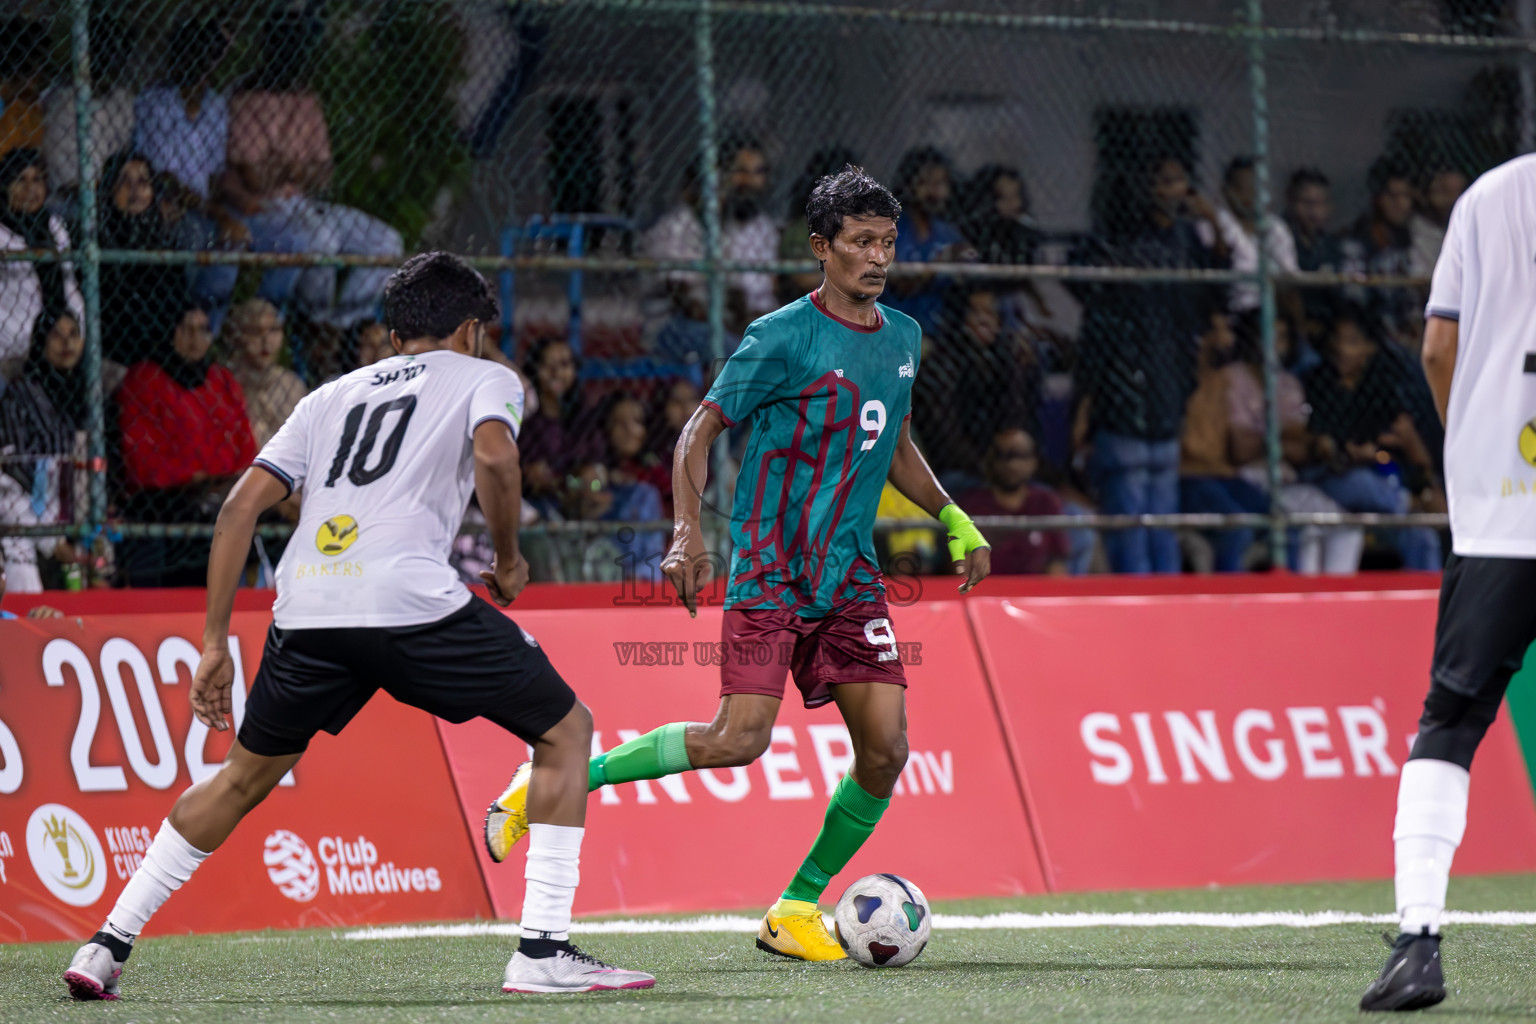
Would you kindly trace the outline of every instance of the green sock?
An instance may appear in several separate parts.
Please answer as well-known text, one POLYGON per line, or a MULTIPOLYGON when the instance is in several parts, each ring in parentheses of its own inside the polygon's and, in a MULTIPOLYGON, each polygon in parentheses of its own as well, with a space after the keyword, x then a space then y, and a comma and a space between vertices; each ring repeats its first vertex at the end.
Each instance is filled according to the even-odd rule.
POLYGON ((817 902, 834 876, 842 869, 873 832, 890 801, 874 797, 856 783, 851 775, 845 775, 835 789, 826 811, 823 826, 808 856, 783 894, 784 899, 817 902))
POLYGON ((659 778, 691 769, 685 742, 686 721, 665 725, 592 758, 589 763, 589 792, 606 785, 659 778))

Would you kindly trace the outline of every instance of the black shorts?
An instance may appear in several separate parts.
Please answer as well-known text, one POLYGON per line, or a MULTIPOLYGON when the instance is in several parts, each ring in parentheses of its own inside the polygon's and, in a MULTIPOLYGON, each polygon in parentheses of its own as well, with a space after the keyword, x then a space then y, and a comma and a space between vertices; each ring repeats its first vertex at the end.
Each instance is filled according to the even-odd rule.
POLYGON ((280 629, 274 624, 269 631, 261 664, 246 704, 238 738, 241 745, 257 755, 274 756, 302 753, 318 730, 337 735, 380 688, 399 701, 456 724, 482 716, 531 743, 563 719, 577 701, 544 652, 514 621, 477 596, 461 609, 434 623, 400 627, 280 629))
POLYGON ((1501 700, 1513 674, 1519 671, 1528 648, 1536 641, 1536 559, 1487 557, 1450 557, 1442 579, 1430 687, 1445 690, 1459 696, 1496 704, 1501 700))

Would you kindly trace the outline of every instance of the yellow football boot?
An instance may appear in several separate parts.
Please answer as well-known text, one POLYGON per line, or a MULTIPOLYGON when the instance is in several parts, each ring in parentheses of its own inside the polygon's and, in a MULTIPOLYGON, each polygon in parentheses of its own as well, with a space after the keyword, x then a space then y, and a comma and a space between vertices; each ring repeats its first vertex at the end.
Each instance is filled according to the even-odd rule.
POLYGON ((518 767, 506 789, 489 807, 486 816, 484 837, 487 850, 493 861, 499 863, 505 860, 511 850, 528 832, 527 811, 527 794, 532 772, 532 761, 527 761, 518 767))
POLYGON ((821 912, 813 902, 780 899, 767 912, 760 926, 756 943, 757 948, 784 957, 808 961, 830 961, 846 959, 847 955, 826 929, 821 912))

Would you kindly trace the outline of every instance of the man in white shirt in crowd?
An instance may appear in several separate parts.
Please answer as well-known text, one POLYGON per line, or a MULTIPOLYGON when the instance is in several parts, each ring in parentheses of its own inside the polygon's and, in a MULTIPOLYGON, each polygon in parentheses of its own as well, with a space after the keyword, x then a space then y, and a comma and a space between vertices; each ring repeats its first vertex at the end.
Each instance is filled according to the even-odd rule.
MULTIPOLYGON (((721 151, 721 258, 738 261, 776 261, 782 227, 765 210, 770 171, 763 147, 753 140, 728 141, 721 151)), ((661 217, 644 235, 641 246, 649 258, 667 260, 699 260, 705 257, 704 229, 699 212, 699 176, 691 175, 684 185, 680 202, 661 217)), ((773 274, 761 272, 740 272, 727 277, 728 304, 737 328, 777 308, 773 274)), ((703 274, 675 271, 667 276, 668 284, 685 289, 684 299, 690 314, 701 320, 707 307, 707 283, 703 274)))

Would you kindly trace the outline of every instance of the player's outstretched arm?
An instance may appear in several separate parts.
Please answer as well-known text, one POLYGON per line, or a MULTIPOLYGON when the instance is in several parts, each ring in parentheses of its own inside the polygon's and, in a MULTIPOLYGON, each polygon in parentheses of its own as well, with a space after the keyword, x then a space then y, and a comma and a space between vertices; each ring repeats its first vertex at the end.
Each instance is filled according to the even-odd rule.
POLYGON ((661 565, 662 571, 673 584, 691 617, 696 617, 698 590, 709 579, 711 568, 700 526, 702 493, 707 480, 709 452, 713 443, 725 429, 725 423, 719 410, 711 405, 701 405, 681 431, 674 453, 673 481, 674 493, 674 533, 671 546, 661 565))
POLYGON ((495 554, 492 570, 480 572, 492 599, 499 606, 506 607, 517 597, 528 582, 529 569, 519 550, 518 533, 521 517, 521 476, 519 451, 509 425, 500 419, 491 419, 480 424, 475 430, 473 438, 476 492, 493 544, 495 554))
POLYGON ((211 729, 226 731, 231 710, 230 691, 233 680, 233 666, 228 649, 229 626, 236 590, 245 567, 259 514, 288 498, 289 485, 258 465, 248 468, 226 497, 217 519, 211 547, 207 583, 207 608, 202 656, 194 677, 189 697, 196 717, 211 729))
POLYGON ((961 593, 966 593, 990 573, 990 547, 967 515, 952 500, 939 483, 925 459, 910 438, 910 420, 903 420, 888 474, 888 480, 898 491, 944 524, 949 536, 948 548, 956 573, 965 575, 966 579, 958 588, 961 593))

